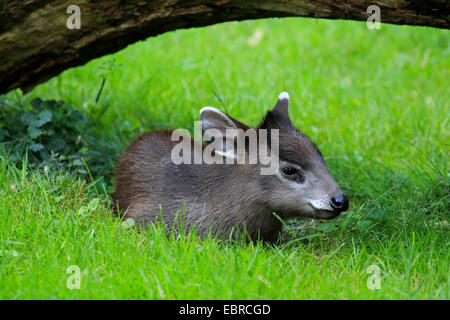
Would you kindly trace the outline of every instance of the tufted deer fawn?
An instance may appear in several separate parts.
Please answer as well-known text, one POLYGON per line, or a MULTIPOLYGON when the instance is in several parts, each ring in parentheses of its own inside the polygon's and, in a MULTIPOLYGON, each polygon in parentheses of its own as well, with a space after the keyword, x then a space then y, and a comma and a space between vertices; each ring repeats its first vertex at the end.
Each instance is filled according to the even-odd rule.
MULTIPOLYGON (((173 161, 173 151, 179 141, 173 141, 173 131, 163 130, 146 133, 135 140, 120 157, 116 173, 116 190, 114 194, 115 203, 125 216, 133 218, 137 223, 142 225, 162 220, 166 226, 175 227, 179 221, 188 230, 195 227, 197 234, 203 235, 210 233, 218 237, 235 237, 244 235, 252 240, 276 241, 282 229, 282 223, 278 217, 285 219, 300 217, 324 219, 332 219, 348 209, 348 200, 326 168, 323 156, 314 142, 292 125, 288 112, 289 95, 284 92, 279 95, 275 108, 267 113, 258 128, 252 129, 221 111, 212 107, 205 107, 200 111, 201 127, 204 134, 213 128, 216 134, 215 139, 221 139, 222 150, 216 150, 216 155, 221 155, 232 160, 225 163, 179 163, 173 161), (249 163, 250 155, 261 148, 250 148, 251 141, 245 140, 243 152, 244 161, 237 161, 236 136, 231 136, 229 132, 236 132, 236 128, 242 131, 253 130, 258 133, 267 131, 268 152, 278 157, 278 165, 272 174, 261 174, 262 163, 249 163), (277 142, 277 150, 270 148, 273 142, 277 142)), ((211 139, 206 144, 189 138, 189 144, 194 151, 188 157, 194 158, 204 151, 215 140, 211 139)))

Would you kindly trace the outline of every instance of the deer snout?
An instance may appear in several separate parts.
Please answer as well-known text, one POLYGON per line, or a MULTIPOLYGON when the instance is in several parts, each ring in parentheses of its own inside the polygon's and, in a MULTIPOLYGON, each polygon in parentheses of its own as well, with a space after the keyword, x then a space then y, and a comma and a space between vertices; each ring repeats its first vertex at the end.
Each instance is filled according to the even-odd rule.
POLYGON ((333 209, 336 214, 339 214, 348 210, 349 204, 348 198, 343 194, 338 194, 340 195, 332 196, 330 200, 330 205, 333 209))

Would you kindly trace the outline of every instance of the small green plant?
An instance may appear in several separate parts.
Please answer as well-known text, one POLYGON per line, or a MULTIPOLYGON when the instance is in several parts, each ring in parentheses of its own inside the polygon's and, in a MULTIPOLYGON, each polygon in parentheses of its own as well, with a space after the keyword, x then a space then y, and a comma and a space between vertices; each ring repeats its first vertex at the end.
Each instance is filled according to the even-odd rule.
POLYGON ((27 156, 28 166, 32 168, 43 168, 47 174, 50 171, 71 171, 88 177, 89 173, 87 167, 94 178, 102 180, 105 176, 107 181, 111 178, 113 166, 119 147, 107 136, 98 136, 93 129, 93 125, 89 123, 88 118, 82 111, 75 109, 73 105, 61 101, 34 99, 27 105, 0 98, 0 152, 7 155, 10 161, 20 165, 25 155, 27 156))
POLYGON ((31 166, 59 168, 76 167, 81 173, 86 173, 81 160, 82 156, 87 150, 87 144, 83 137, 87 122, 85 114, 60 101, 51 100, 45 101, 38 98, 31 101, 30 105, 22 109, 12 104, 2 101, 2 107, 0 111, 0 141, 5 151, 9 152, 9 158, 14 161, 21 160, 25 151, 28 155, 28 161, 31 166))

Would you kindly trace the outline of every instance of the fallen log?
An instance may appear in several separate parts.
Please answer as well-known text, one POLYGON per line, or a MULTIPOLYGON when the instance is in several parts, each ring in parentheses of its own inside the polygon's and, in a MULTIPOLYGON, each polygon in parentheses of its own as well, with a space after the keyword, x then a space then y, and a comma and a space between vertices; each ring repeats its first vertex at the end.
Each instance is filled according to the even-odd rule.
POLYGON ((135 0, 77 0, 76 5, 62 0, 28 0, 22 1, 0 0, 0 94, 18 88, 28 92, 39 84, 59 74, 66 69, 84 64, 92 59, 118 51, 135 42, 175 29, 205 26, 226 21, 273 17, 284 17, 291 16, 336 19, 367 20, 372 13, 366 9, 372 5, 378 6, 382 23, 402 24, 435 27, 448 29, 450 25, 450 2, 446 0, 431 0, 427 1, 409 0, 379 0, 375 1, 355 0, 340 1, 326 0, 239 0, 157 0, 153 1, 135 0))

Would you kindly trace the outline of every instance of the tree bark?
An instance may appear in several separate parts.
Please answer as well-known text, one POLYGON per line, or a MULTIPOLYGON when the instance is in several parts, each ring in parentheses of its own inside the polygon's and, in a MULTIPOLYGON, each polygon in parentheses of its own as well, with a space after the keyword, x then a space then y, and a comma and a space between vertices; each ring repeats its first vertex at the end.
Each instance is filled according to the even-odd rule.
POLYGON ((448 0, 349 0, 345 1, 327 0, 158 0, 151 1, 139 0, 79 0, 70 2, 61 0, 0 0, 0 94, 20 87, 24 92, 28 92, 37 85, 69 68, 83 64, 94 58, 115 52, 134 42, 169 31, 177 29, 204 26, 226 21, 273 17, 296 16, 335 19, 348 19, 365 21, 371 14, 367 13, 368 6, 375 4, 381 8, 381 22, 385 23, 427 26, 448 29, 450 25, 450 5, 448 0), (71 30, 65 25, 68 18, 67 7, 72 4, 78 5, 81 11, 81 28, 71 30))

